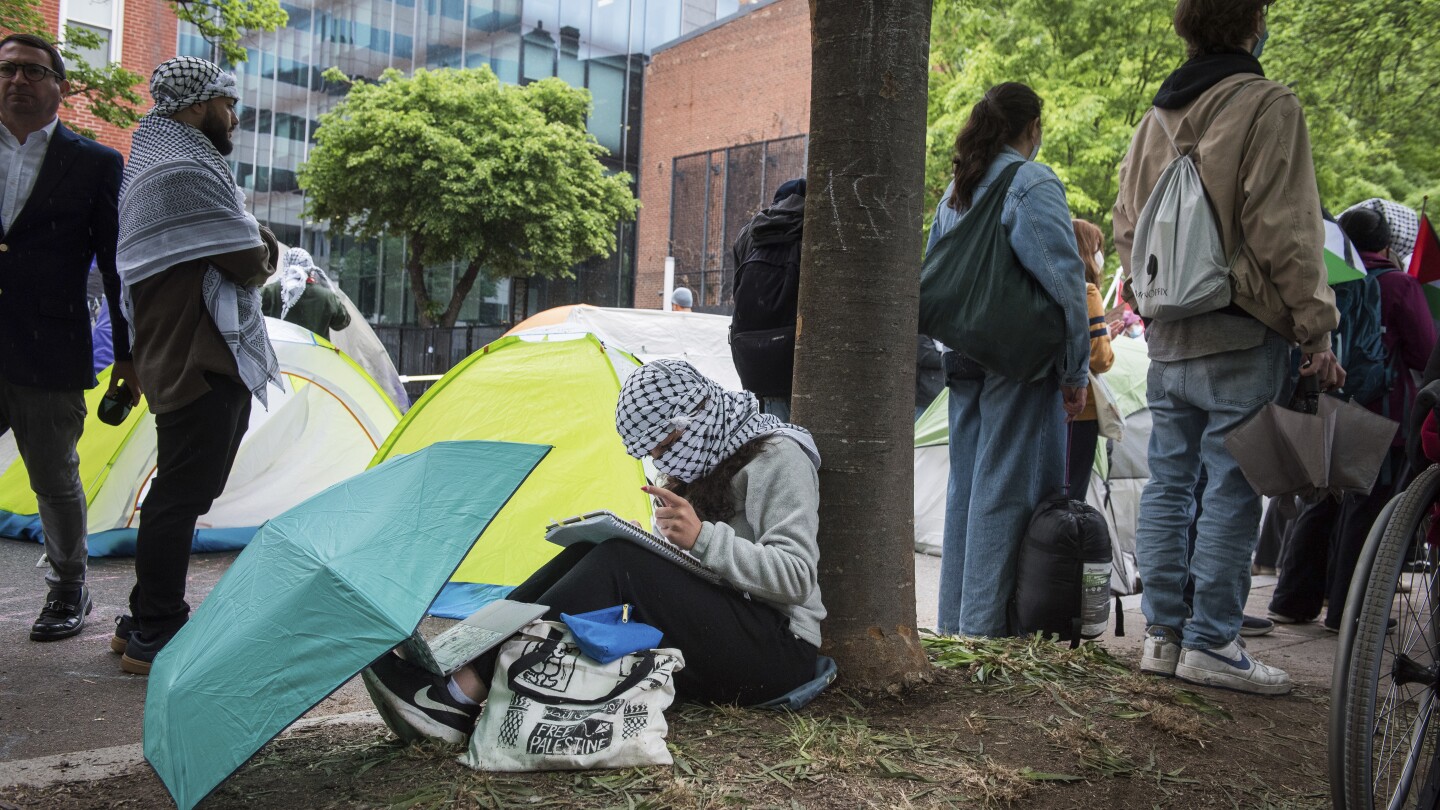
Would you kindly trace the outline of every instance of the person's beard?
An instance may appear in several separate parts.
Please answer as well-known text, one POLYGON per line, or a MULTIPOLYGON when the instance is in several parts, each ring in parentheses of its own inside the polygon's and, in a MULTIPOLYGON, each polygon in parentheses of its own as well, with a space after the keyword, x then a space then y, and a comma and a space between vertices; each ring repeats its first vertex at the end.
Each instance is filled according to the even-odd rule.
POLYGON ((233 150, 233 143, 230 137, 227 116, 217 115, 207 112, 200 128, 202 132, 222 156, 229 155, 233 150))

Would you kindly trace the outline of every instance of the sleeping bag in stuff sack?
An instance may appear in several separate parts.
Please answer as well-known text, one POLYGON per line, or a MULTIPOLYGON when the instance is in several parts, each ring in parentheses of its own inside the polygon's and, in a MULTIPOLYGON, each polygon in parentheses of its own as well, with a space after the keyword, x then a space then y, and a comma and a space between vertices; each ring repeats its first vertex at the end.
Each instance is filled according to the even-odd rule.
POLYGON ((1102 514, 1085 502, 1058 495, 1043 500, 1033 515, 1023 539, 1017 568, 1016 587, 1011 606, 1011 629, 1022 636, 1040 632, 1048 636, 1053 634, 1077 647, 1080 638, 1093 639, 1103 634, 1109 619, 1109 596, 1112 565, 1112 551, 1107 527, 1102 514))

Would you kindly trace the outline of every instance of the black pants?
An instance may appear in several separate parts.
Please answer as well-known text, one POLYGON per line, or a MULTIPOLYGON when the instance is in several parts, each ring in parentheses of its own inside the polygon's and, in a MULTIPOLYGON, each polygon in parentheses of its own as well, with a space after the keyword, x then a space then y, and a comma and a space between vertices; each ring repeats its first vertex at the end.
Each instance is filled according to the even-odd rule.
POLYGON ((1305 505, 1286 534, 1277 568, 1279 576, 1269 607, 1270 611, 1302 621, 1309 621, 1319 616, 1328 592, 1328 571, 1338 543, 1345 503, 1328 496, 1317 503, 1305 505))
POLYGON ((186 577, 198 517, 208 512, 214 499, 222 492, 249 421, 252 393, 239 381, 219 374, 205 373, 211 390, 195 401, 175 411, 155 415, 157 435, 157 474, 141 509, 135 560, 136 582, 130 597, 130 609, 142 632, 170 632, 188 620, 190 607, 185 600, 186 577))
MULTIPOLYGON (((663 631, 661 646, 681 649, 686 667, 675 675, 677 699, 694 702, 756 704, 778 697, 815 678, 817 648, 791 633, 788 618, 775 608, 750 599, 728 587, 711 584, 624 540, 612 540, 598 545, 576 544, 563 551, 508 595, 510 599, 548 605, 547 619, 559 621, 561 612, 574 614, 631 603, 633 617, 663 631)), ((491 651, 472 664, 483 682, 489 684, 499 652, 491 651)))
POLYGON ((1300 620, 1311 620, 1320 614, 1323 600, 1329 598, 1324 623, 1330 628, 1338 628, 1344 611, 1351 579, 1372 526, 1387 502, 1408 484, 1408 476, 1404 478, 1402 451, 1393 448, 1382 470, 1381 477, 1368 496, 1349 495, 1339 502, 1329 499, 1308 507, 1299 515, 1286 538, 1280 569, 1280 579, 1270 605, 1271 610, 1300 620))
POLYGON ((1093 420, 1071 422, 1068 454, 1068 494, 1071 499, 1082 501, 1086 499, 1090 477, 1092 473, 1098 441, 1099 421, 1093 420))

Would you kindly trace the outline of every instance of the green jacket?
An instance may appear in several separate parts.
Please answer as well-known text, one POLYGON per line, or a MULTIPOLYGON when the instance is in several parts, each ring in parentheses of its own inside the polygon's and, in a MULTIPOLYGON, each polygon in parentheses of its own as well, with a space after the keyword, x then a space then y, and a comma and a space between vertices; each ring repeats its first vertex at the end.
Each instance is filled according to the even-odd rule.
MULTIPOLYGON (((300 298, 291 308, 284 319, 297 324, 329 340, 331 330, 342 330, 350 324, 350 316, 339 297, 321 284, 309 283, 305 288, 300 298)), ((262 291, 262 301, 263 311, 266 316, 280 318, 283 305, 280 283, 267 284, 262 291)))

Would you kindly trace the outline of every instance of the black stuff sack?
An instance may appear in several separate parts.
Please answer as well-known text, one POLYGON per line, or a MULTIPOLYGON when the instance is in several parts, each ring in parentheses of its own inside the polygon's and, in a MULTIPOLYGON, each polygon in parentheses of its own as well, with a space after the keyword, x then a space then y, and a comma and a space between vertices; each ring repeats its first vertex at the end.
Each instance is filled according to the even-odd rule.
POLYGON ((1080 639, 1095 639, 1103 633, 1109 621, 1112 550, 1106 523, 1101 513, 1084 502, 1057 495, 1043 500, 1032 516, 1020 549, 1015 591, 1010 608, 1011 629, 1018 634, 1029 635, 1038 632, 1070 641, 1072 647, 1078 646, 1080 639))

